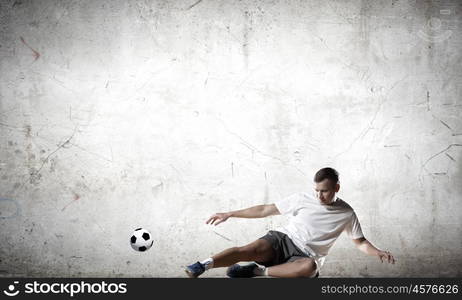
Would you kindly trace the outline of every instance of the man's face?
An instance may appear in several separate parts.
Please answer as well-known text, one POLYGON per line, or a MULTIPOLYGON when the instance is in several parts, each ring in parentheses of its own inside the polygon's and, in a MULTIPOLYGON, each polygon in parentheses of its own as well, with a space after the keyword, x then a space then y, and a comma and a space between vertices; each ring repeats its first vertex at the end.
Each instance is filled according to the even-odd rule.
POLYGON ((316 195, 319 200, 321 204, 328 205, 332 203, 334 199, 336 191, 337 193, 339 189, 339 184, 335 184, 331 181, 328 179, 324 179, 323 181, 319 182, 315 182, 315 189, 316 195))

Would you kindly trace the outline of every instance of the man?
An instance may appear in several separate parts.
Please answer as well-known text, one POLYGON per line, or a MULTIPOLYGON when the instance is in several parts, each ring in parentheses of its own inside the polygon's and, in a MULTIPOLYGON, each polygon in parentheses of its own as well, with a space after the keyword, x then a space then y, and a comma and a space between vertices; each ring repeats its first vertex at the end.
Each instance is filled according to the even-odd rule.
POLYGON ((316 173, 314 178, 315 188, 315 193, 300 193, 267 205, 260 205, 241 210, 215 214, 207 220, 206 224, 217 225, 231 217, 248 218, 261 218, 273 215, 286 214, 291 216, 287 225, 269 232, 264 236, 246 246, 229 248, 205 260, 187 266, 185 270, 189 277, 195 278, 211 268, 226 267, 230 266, 227 271, 228 277, 243 277, 266 276, 291 278, 296 277, 317 277, 320 269, 329 250, 341 233, 345 231, 355 244, 357 248, 366 254, 376 256, 382 261, 395 264, 395 260, 391 253, 377 248, 368 241, 363 235, 359 221, 352 207, 335 195, 340 189, 338 172, 331 168, 323 168, 316 173), (236 263, 242 261, 250 261, 257 262, 241 266, 236 263))

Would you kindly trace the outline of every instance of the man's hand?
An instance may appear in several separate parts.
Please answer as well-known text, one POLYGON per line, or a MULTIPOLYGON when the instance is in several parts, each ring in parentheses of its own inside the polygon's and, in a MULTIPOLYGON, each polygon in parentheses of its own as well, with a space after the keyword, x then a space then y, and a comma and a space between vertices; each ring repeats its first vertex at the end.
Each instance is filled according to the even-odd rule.
POLYGON ((353 241, 358 249, 365 253, 369 255, 376 256, 380 259, 383 264, 384 260, 389 262, 390 263, 394 264, 395 260, 393 256, 390 252, 381 250, 376 247, 369 241, 364 237, 362 237, 357 239, 353 239, 353 241))
POLYGON ((215 225, 215 226, 221 223, 226 221, 231 215, 230 213, 217 213, 213 215, 206 221, 206 224, 215 225))
POLYGON ((390 252, 386 251, 379 250, 377 255, 383 264, 384 260, 389 262, 387 263, 391 263, 394 264, 395 262, 395 260, 393 256, 390 252))

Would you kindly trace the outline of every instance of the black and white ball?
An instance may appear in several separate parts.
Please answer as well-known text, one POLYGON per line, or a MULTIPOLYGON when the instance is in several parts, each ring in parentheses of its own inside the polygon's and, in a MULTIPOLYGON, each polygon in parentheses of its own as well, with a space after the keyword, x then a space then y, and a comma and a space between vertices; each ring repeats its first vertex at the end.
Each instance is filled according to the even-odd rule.
POLYGON ((137 228, 133 233, 133 234, 130 239, 130 243, 132 248, 137 251, 143 252, 151 248, 153 244, 153 241, 152 236, 149 231, 143 228, 137 228))

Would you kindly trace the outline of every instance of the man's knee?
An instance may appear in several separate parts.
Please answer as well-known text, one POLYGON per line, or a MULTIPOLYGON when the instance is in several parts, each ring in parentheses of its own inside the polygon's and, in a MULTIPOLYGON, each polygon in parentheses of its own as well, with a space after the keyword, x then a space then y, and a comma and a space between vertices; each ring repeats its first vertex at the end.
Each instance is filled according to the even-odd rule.
POLYGON ((313 277, 316 273, 317 267, 316 263, 313 259, 309 258, 305 259, 301 259, 294 262, 298 264, 299 264, 299 268, 298 273, 300 277, 313 277))
POLYGON ((238 252, 249 255, 253 258, 263 256, 267 256, 271 250, 271 247, 268 242, 267 242, 263 240, 257 240, 257 241, 242 247, 236 247, 238 252))

